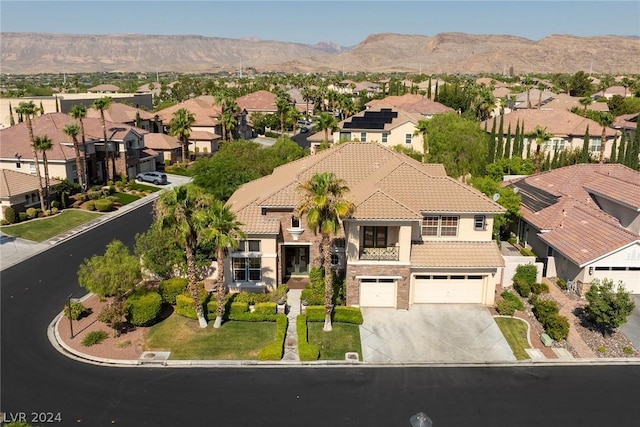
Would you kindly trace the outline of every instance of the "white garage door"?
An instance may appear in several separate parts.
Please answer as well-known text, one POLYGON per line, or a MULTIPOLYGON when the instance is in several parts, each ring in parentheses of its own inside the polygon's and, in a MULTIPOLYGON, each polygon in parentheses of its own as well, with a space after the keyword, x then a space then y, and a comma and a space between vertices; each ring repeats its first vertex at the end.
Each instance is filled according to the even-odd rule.
POLYGON ((360 286, 360 306, 365 307, 395 307, 396 295, 396 281, 392 279, 361 279, 360 286))
POLYGON ((623 282, 627 291, 633 294, 640 294, 640 269, 620 267, 621 268, 613 267, 596 267, 594 277, 601 280, 606 278, 612 280, 616 286, 620 280, 623 282))
POLYGON ((483 303, 483 276, 475 275, 418 275, 414 277, 413 288, 413 303, 483 303))

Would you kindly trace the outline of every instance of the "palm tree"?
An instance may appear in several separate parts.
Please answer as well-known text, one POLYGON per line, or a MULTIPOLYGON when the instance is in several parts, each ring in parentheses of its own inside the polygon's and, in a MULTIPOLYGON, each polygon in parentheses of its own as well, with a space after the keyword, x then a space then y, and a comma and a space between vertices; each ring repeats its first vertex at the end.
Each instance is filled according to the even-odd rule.
POLYGON ((601 141, 600 153, 599 158, 599 163, 604 163, 604 155, 606 144, 606 131, 608 127, 612 124, 614 120, 614 116, 609 113, 602 112, 594 117, 594 118, 602 128, 601 141))
POLYGON ((427 120, 419 120, 416 129, 412 135, 415 136, 422 135, 423 141, 423 163, 427 163, 428 155, 428 132, 429 124, 427 120))
POLYGON ((34 141, 33 129, 31 117, 35 115, 37 111, 37 108, 33 102, 29 101, 30 102, 20 102, 18 106, 15 110, 18 115, 24 118, 28 130, 30 143, 31 144, 35 167, 35 171, 38 183, 38 189, 41 208, 44 213, 45 207, 44 195, 36 147, 34 141))
POLYGON ((113 153, 113 158, 110 153, 109 146, 107 141, 106 126, 104 114, 104 110, 108 110, 112 101, 111 97, 101 97, 103 98, 96 99, 92 105, 95 109, 100 111, 100 117, 102 128, 103 134, 103 138, 105 150, 105 161, 107 173, 107 180, 112 180, 115 175, 115 153, 113 153), (109 167, 109 161, 111 157, 112 159, 112 165, 113 166, 109 167))
MULTIPOLYGON (((72 106, 69 112, 70 116, 78 121, 79 128, 79 132, 81 136, 82 152, 86 154, 86 145, 83 119, 86 117, 87 111, 86 107, 80 103, 72 106)), ((85 181, 84 156, 81 159, 79 147, 77 147, 77 140, 74 140, 74 147, 76 158, 76 162, 79 182, 82 189, 85 190, 88 183, 85 181)), ((67 135, 72 136, 68 132, 67 135)))
POLYGON ((337 122, 333 114, 328 112, 321 112, 315 126, 318 131, 324 131, 325 137, 325 143, 330 144, 329 138, 328 134, 330 130, 333 132, 337 125, 337 122))
POLYGON ((590 97, 590 96, 586 96, 579 99, 579 103, 583 106, 584 106, 584 110, 585 114, 586 114, 588 106, 593 103, 593 98, 590 97))
POLYGON ((533 132, 528 133, 526 136, 530 139, 536 139, 536 149, 534 157, 535 173, 539 173, 541 169, 541 160, 543 155, 544 149, 544 144, 551 139, 553 135, 546 132, 546 128, 547 127, 543 128, 537 125, 533 132))
POLYGON ((170 230, 177 243, 185 249, 187 268, 188 288, 193 300, 200 327, 206 327, 207 323, 201 301, 198 293, 196 261, 196 252, 198 243, 206 239, 206 231, 210 221, 209 209, 214 203, 213 197, 202 192, 200 188, 192 184, 187 184, 162 192, 154 207, 156 220, 162 229, 170 230))
POLYGON ((186 108, 182 108, 174 112, 172 119, 169 124, 169 133, 173 136, 178 137, 182 145, 182 158, 183 162, 187 163, 187 158, 189 142, 189 138, 191 133, 191 126, 195 121, 194 116, 186 108))
POLYGON ((70 123, 64 126, 63 131, 66 135, 70 137, 73 144, 75 153, 76 161, 76 167, 78 179, 78 182, 81 188, 84 188, 83 178, 84 174, 82 167, 82 163, 80 159, 80 154, 78 141, 77 137, 79 133, 79 126, 74 123, 70 123))
POLYGON ((308 227, 317 235, 318 231, 322 235, 320 244, 322 253, 325 277, 325 322, 323 331, 332 331, 331 319, 333 290, 332 285, 331 258, 330 248, 332 241, 332 237, 336 235, 342 224, 342 220, 349 217, 354 209, 354 205, 344 197, 349 190, 344 180, 338 178, 332 173, 326 172, 324 173, 317 173, 306 182, 298 185, 302 195, 296 210, 296 216, 300 218, 306 214, 308 227))
POLYGON ((285 118, 287 113, 291 107, 290 99, 286 93, 277 97, 276 101, 276 105, 278 113, 280 118, 281 128, 281 136, 284 136, 285 124, 285 118))
POLYGON ((33 143, 36 150, 41 152, 43 158, 45 178, 45 191, 44 191, 46 203, 46 207, 49 208, 50 198, 50 183, 49 176, 48 161, 46 151, 53 149, 53 143, 51 139, 47 135, 35 137, 33 143))
POLYGON ((542 103, 542 99, 543 91, 546 90, 546 85, 543 83, 539 83, 537 87, 539 93, 538 102, 538 110, 542 109, 541 108, 542 103))
POLYGON ((239 245, 239 241, 247 237, 241 229, 242 223, 236 220, 235 215, 231 211, 229 206, 218 200, 215 200, 210 207, 210 222, 205 232, 206 240, 212 242, 216 252, 217 268, 217 284, 216 288, 217 298, 217 313, 213 328, 218 328, 222 325, 222 321, 224 313, 224 297, 225 293, 224 276, 224 261, 229 251, 237 249, 239 245))

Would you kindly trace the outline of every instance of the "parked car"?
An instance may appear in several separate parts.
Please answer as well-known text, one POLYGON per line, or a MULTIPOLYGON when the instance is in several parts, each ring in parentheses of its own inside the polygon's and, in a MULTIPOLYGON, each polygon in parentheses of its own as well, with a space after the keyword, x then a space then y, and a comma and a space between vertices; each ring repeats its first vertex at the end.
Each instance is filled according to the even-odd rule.
POLYGON ((309 129, 307 127, 303 127, 300 129, 300 133, 308 133, 309 129))
POLYGON ((154 184, 166 184, 168 183, 166 174, 159 172, 149 172, 139 173, 136 177, 137 180, 141 182, 150 182, 154 184))

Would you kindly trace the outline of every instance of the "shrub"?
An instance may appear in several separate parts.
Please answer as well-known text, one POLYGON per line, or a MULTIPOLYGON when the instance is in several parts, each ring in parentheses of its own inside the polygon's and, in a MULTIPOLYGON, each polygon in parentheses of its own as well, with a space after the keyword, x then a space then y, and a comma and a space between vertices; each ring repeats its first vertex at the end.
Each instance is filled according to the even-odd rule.
POLYGON ((27 214, 26 212, 19 212, 18 215, 19 221, 26 221, 28 219, 27 214))
MULTIPOLYGON (((229 314, 229 320, 239 321, 256 322, 266 322, 264 321, 272 322, 276 321, 278 314, 273 313, 269 314, 260 313, 256 312, 247 312, 243 313, 235 314, 233 315, 229 314)), ((214 314, 215 317, 215 311, 214 314)))
MULTIPOLYGON (((77 320, 83 317, 88 314, 88 310, 81 302, 77 301, 73 301, 71 304, 71 320, 77 320)), ((69 305, 65 305, 64 310, 64 316, 68 318, 70 317, 69 310, 69 305)))
POLYGON ((51 212, 53 214, 57 214, 59 211, 59 209, 55 207, 52 207, 51 212))
POLYGON ((306 301, 310 305, 314 306, 316 305, 320 305, 324 304, 325 300, 324 289, 320 292, 312 288, 306 288, 302 290, 301 297, 301 301, 306 301))
POLYGON ((547 284, 546 283, 534 282, 532 286, 531 285, 531 290, 534 294, 538 295, 542 293, 547 293, 549 292, 549 288, 547 284))
POLYGON ((567 289, 567 284, 566 280, 560 278, 556 280, 556 283, 560 289, 565 290, 567 289))
POLYGON ((533 264, 527 264, 525 265, 520 265, 516 267, 516 272, 514 276, 514 280, 517 277, 522 278, 531 286, 536 282, 537 270, 536 266, 533 264))
POLYGON ((85 205, 86 209, 90 211, 95 211, 96 209, 95 202, 93 201, 88 201, 85 205))
POLYGON ((551 316, 559 313, 559 308, 557 303, 553 300, 549 300, 537 298, 533 300, 533 311, 536 317, 544 327, 547 323, 547 319, 551 316))
POLYGON ((515 245, 517 242, 517 238, 515 236, 511 236, 508 238, 508 242, 513 245, 515 245))
POLYGON ((99 190, 97 191, 88 193, 87 196, 89 200, 94 200, 94 201, 102 198, 103 196, 103 194, 101 190, 99 190))
POLYGON ((531 256, 535 257, 535 253, 531 250, 527 248, 522 248, 520 251, 521 255, 526 256, 531 256))
POLYGON ((151 325, 157 317, 161 310, 162 304, 162 298, 158 292, 152 291, 147 291, 145 292, 137 292, 127 298, 125 305, 128 320, 132 325, 139 326, 151 325))
POLYGON ((515 277, 514 275, 513 281, 513 285, 514 289, 518 292, 518 294, 525 298, 528 297, 531 292, 531 288, 529 283, 524 278, 520 277, 515 277))
POLYGON ((315 306, 307 306, 305 312, 308 321, 315 322, 323 322, 325 319, 325 306, 313 305, 315 306))
POLYGON ((288 320, 285 314, 276 315, 276 337, 272 343, 261 349, 258 355, 258 360, 281 360, 284 352, 284 344, 288 320))
POLYGON ((276 302, 280 300, 286 300, 288 290, 288 286, 283 284, 280 284, 275 291, 269 294, 271 303, 272 302, 276 302))
MULTIPOLYGON (((248 304, 244 302, 233 302, 230 304, 229 315, 230 317, 236 315, 245 313, 249 311, 248 304)), ((217 300, 216 302, 216 309, 217 307, 217 300)))
POLYGON ((520 310, 521 312, 525 308, 523 303, 518 297, 518 296, 511 292, 507 290, 504 290, 501 295, 501 297, 512 302, 513 303, 516 310, 520 310))
POLYGON ((261 314, 276 314, 277 312, 277 307, 276 303, 272 302, 263 302, 255 304, 255 312, 261 314))
POLYGON ((516 310, 515 304, 512 300, 504 299, 504 298, 499 300, 496 304, 496 309, 499 314, 513 316, 516 310))
POLYGON ((89 332, 84 338, 82 342, 82 345, 87 347, 99 344, 107 338, 108 338, 108 334, 104 331, 92 331, 94 332, 89 332))
POLYGON ((28 219, 32 219, 37 217, 37 210, 34 208, 28 208, 26 211, 26 215, 28 219))
POLYGON ((3 220, 0 220, 0 225, 7 225, 11 224, 5 219, 1 219, 3 220))
POLYGON ((359 325, 363 323, 363 317, 360 308, 356 307, 337 306, 334 308, 333 319, 335 322, 339 322, 355 324, 359 325))
POLYGON ((184 293, 187 288, 188 284, 188 280, 185 278, 173 278, 162 281, 159 286, 159 292, 163 300, 169 304, 174 305, 176 304, 176 299, 177 295, 184 293))
POLYGON ((298 341, 298 347, 299 359, 302 361, 314 361, 318 359, 319 355, 319 350, 318 346, 308 343, 307 315, 299 315, 296 319, 296 326, 298 341))
POLYGON ((197 319, 197 315, 194 306, 194 302, 192 298, 182 294, 181 295, 177 295, 176 299, 175 312, 185 317, 192 319, 197 319))
MULTIPOLYGON (((199 298, 204 307, 209 300, 210 296, 209 292, 204 289, 204 283, 202 282, 197 282, 196 286, 198 291, 199 298)), ((187 297, 191 298, 191 291, 188 286, 187 287, 183 293, 187 297)))
POLYGON ((100 212, 107 212, 111 210, 113 206, 113 201, 108 199, 103 198, 95 201, 95 205, 96 209, 100 212))
POLYGON ((633 349, 630 347, 626 346, 622 348, 624 355, 632 355, 633 353, 633 349))
POLYGON ((4 211, 4 217, 9 224, 12 224, 16 222, 16 214, 15 210, 11 207, 7 207, 4 211))
POLYGON ((54 208, 60 208, 60 202, 56 200, 55 200, 51 202, 51 207, 54 208))
POLYGON ((543 323, 546 333, 553 339, 557 341, 566 339, 568 335, 569 331, 569 322, 567 317, 555 313, 549 315, 543 323))

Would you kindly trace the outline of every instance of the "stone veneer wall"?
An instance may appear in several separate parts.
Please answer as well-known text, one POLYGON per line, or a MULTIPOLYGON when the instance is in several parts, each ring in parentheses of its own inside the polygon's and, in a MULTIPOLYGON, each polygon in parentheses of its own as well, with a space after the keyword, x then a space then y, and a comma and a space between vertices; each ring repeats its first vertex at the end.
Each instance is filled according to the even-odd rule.
POLYGON ((393 265, 349 264, 347 266, 346 281, 347 305, 359 305, 360 299, 360 280, 354 276, 377 276, 381 277, 388 276, 399 276, 403 278, 397 280, 396 309, 409 309, 409 303, 410 271, 410 265, 393 265))

